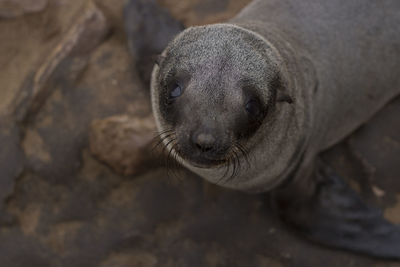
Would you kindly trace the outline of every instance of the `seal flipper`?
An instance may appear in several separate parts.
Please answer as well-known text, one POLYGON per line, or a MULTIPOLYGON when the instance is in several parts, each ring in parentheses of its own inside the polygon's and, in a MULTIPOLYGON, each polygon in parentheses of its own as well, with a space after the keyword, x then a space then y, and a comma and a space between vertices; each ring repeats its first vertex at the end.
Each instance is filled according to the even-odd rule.
POLYGON ((157 56, 161 53, 174 36, 183 30, 184 26, 170 15, 168 11, 158 5, 155 0, 129 0, 124 8, 124 21, 126 34, 127 36, 129 49, 131 53, 140 76, 145 84, 149 84, 152 69, 157 60, 157 56))
POLYGON ((354 191, 347 185, 328 167, 322 163, 314 178, 314 185, 309 193, 304 193, 308 190, 301 191, 304 187, 294 184, 285 189, 278 190, 273 193, 275 206, 282 219, 300 231, 312 240, 326 245, 361 253, 376 257, 391 259, 400 259, 400 227, 392 224, 385 220, 380 211, 366 205, 354 191))

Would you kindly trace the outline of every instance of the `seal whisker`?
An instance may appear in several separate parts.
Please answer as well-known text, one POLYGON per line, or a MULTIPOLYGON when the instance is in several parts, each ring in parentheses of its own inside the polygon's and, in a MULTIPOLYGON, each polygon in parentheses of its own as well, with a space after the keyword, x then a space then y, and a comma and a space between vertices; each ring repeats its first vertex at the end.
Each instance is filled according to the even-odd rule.
POLYGON ((165 161, 167 169, 167 170, 171 169, 169 167, 170 160, 170 157, 171 149, 168 148, 168 145, 174 141, 174 139, 170 139, 163 148, 163 153, 165 153, 166 154, 165 161))
POLYGON ((170 140, 166 142, 166 143, 162 148, 162 149, 161 153, 165 155, 164 162, 165 165, 167 169, 167 173, 169 173, 170 167, 170 154, 172 150, 172 149, 168 147, 171 143, 175 141, 177 139, 174 137, 174 133, 170 133, 172 134, 169 134, 162 136, 162 134, 160 134, 160 139, 161 139, 159 143, 161 144, 162 143, 168 139, 170 139, 170 140), (172 139, 171 137, 172 135, 172 139))
POLYGON ((167 159, 168 159, 167 172, 168 176, 171 177, 178 178, 179 181, 180 179, 180 178, 176 171, 178 168, 178 166, 176 156, 176 152, 175 150, 177 145, 176 140, 176 138, 174 138, 170 144, 171 144, 168 152, 167 159))
POLYGON ((230 167, 227 173, 224 177, 224 178, 226 177, 227 178, 223 180, 223 184, 225 184, 231 180, 235 175, 237 170, 238 165, 237 163, 237 159, 235 151, 232 149, 231 148, 229 155, 229 166, 232 166, 232 171, 230 175, 228 176, 230 167))
POLYGON ((173 133, 175 131, 172 129, 166 129, 162 131, 157 131, 156 134, 155 138, 158 138, 165 134, 169 133, 173 133))
POLYGON ((251 165, 248 157, 248 153, 244 147, 239 143, 235 143, 235 145, 237 148, 241 153, 246 162, 247 166, 247 169, 250 169, 251 167, 251 165))
POLYGON ((170 129, 160 132, 159 136, 161 140, 158 143, 159 146, 161 143, 165 143, 163 147, 163 149, 162 153, 166 154, 165 160, 165 164, 167 171, 168 178, 169 177, 174 177, 179 179, 177 180, 181 180, 179 176, 175 170, 177 170, 179 165, 177 159, 178 155, 177 150, 178 145, 176 141, 177 140, 176 135, 174 131, 170 129))
POLYGON ((151 151, 153 151, 167 138, 173 135, 174 133, 175 132, 171 129, 167 129, 159 133, 153 138, 152 142, 158 142, 152 147, 151 151))
POLYGON ((168 163, 167 170, 168 176, 176 178, 181 181, 183 180, 181 178, 176 171, 179 167, 177 159, 177 155, 176 148, 177 148, 176 137, 173 141, 169 150, 168 157, 167 156, 169 164, 168 163))
MULTIPOLYGON (((173 155, 172 155, 174 163, 175 168, 177 171, 180 167, 180 165, 178 161, 178 145, 179 144, 175 143, 172 148, 173 152, 173 155)), ((181 183, 183 180, 182 176, 180 174, 182 173, 175 172, 176 175, 175 176, 181 183)))
POLYGON ((235 146, 233 146, 233 151, 232 149, 233 154, 233 158, 235 163, 235 167, 232 173, 232 174, 228 180, 228 181, 233 179, 237 174, 239 171, 241 166, 240 163, 240 159, 236 150, 235 151, 235 146))
POLYGON ((222 180, 224 185, 226 182, 226 180, 229 180, 229 175, 228 177, 230 169, 232 168, 232 172, 234 172, 235 166, 235 162, 232 154, 230 154, 229 159, 229 163, 226 175, 222 178, 227 178, 227 179, 222 180))
POLYGON ((165 140, 172 136, 173 135, 171 132, 171 134, 163 136, 164 137, 159 137, 160 141, 159 139, 156 144, 152 147, 151 151, 153 151, 157 149, 164 141, 165 140))
POLYGON ((176 142, 171 149, 173 151, 172 156, 174 160, 176 166, 179 167, 180 165, 178 163, 178 155, 179 151, 178 147, 178 143, 176 142))
POLYGON ((231 156, 232 155, 228 154, 224 166, 226 166, 226 169, 224 173, 218 180, 216 183, 217 185, 220 184, 221 181, 226 177, 229 172, 230 167, 231 163, 231 156))

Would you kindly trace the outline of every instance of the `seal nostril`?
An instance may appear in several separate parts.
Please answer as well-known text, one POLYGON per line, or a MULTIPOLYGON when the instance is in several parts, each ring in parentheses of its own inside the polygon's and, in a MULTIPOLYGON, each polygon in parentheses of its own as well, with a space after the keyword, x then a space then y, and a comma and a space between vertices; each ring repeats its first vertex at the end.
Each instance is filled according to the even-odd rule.
POLYGON ((196 144, 196 147, 202 151, 205 152, 212 150, 213 147, 211 146, 205 146, 200 144, 196 144))
POLYGON ((194 142, 197 148, 204 152, 207 152, 213 149, 215 143, 215 139, 213 135, 204 133, 201 133, 197 135, 194 142))

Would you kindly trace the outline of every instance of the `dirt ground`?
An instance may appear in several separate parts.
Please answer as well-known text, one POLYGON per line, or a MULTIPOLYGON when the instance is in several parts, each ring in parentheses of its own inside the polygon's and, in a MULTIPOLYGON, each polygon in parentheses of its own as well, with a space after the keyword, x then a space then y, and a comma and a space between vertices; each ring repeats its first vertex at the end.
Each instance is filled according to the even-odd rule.
MULTIPOLYGON (((120 175, 89 152, 89 133, 93 121, 115 115, 126 114, 141 121, 151 117, 148 86, 143 85, 131 60, 123 27, 122 14, 123 0, 110 1, 106 0, 89 1, 49 0, 43 10, 32 12, 22 11, 13 18, 1 18, 7 0, 0 1, 0 171, 0 266, 10 267, 81 266, 121 267, 158 266, 166 267, 189 266, 253 266, 257 267, 304 266, 395 267, 400 263, 375 260, 367 257, 323 247, 309 242, 281 224, 267 205, 265 196, 245 194, 211 185, 183 168, 176 168, 173 175, 168 175, 163 159, 156 157, 147 159, 137 173, 132 175, 120 175)), ((369 122, 341 143, 324 154, 324 158, 370 203, 383 209, 386 217, 393 222, 400 223, 400 120, 400 100, 399 96, 369 122)), ((159 0, 160 4, 187 26, 224 21, 233 16, 250 1, 244 0, 200 1, 159 0)))

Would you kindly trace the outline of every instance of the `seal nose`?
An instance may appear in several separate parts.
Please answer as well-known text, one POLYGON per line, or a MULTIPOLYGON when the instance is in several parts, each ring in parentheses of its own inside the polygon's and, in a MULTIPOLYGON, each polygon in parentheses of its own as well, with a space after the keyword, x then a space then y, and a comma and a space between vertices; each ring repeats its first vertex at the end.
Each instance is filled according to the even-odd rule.
POLYGON ((202 151, 203 152, 207 152, 213 149, 215 145, 216 140, 214 136, 212 134, 208 133, 200 132, 202 133, 196 134, 192 137, 192 140, 196 147, 202 151))

